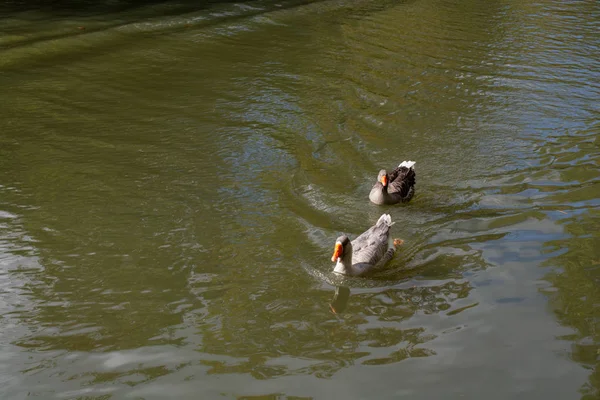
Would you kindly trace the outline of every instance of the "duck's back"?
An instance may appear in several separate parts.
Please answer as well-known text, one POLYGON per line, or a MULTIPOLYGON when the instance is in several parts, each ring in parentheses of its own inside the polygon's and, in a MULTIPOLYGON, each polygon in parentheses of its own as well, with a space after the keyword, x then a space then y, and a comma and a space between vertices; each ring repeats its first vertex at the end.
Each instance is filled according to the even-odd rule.
POLYGON ((388 214, 386 219, 382 220, 383 216, 379 219, 378 223, 352 241, 353 255, 352 265, 361 264, 366 264, 373 265, 377 264, 389 248, 389 232, 391 224, 391 219, 388 214))
POLYGON ((416 176, 414 168, 408 168, 404 166, 399 166, 390 173, 390 182, 388 192, 392 195, 399 196, 404 203, 410 200, 414 194, 414 186, 416 182, 416 176))

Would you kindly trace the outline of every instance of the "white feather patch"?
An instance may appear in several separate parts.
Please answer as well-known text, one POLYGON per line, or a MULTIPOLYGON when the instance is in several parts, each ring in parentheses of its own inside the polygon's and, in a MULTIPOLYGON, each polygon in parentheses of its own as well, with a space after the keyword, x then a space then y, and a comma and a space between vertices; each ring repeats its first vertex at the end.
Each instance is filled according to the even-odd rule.
POLYGON ((392 223, 391 216, 388 214, 382 214, 378 220, 376 224, 377 225, 378 225, 382 222, 386 224, 387 226, 391 226, 395 223, 393 221, 392 223))
POLYGON ((413 168, 413 166, 417 163, 414 161, 404 161, 398 166, 401 167, 413 168))

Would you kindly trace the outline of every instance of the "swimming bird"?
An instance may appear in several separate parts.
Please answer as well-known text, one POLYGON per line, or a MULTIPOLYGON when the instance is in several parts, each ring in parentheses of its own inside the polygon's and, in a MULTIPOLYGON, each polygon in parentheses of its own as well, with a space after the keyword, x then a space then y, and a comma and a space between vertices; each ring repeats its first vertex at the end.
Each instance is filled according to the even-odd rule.
POLYGON ((393 256, 396 250, 396 246, 400 245, 404 242, 399 239, 391 240, 389 233, 390 228, 393 224, 389 214, 383 214, 378 220, 376 224, 360 235, 356 239, 351 242, 348 237, 344 235, 337 238, 336 241, 333 255, 331 261, 336 263, 334 270, 335 273, 354 276, 364 275, 377 269, 384 266, 393 256))
POLYGON ((369 195, 370 201, 378 205, 387 205, 396 204, 400 202, 405 203, 410 201, 414 195, 415 190, 414 186, 416 181, 416 176, 414 168, 415 161, 404 161, 389 174, 383 168, 379 173, 377 178, 378 182, 374 185, 369 195))

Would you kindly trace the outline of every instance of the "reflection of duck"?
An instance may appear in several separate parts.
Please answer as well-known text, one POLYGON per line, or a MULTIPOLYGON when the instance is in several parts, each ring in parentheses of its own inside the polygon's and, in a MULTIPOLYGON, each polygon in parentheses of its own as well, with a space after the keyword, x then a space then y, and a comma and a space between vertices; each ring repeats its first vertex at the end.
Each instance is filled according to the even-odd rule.
POLYGON ((331 303, 330 304, 330 309, 334 314, 338 314, 343 312, 347 305, 350 294, 350 288, 343 286, 336 286, 335 293, 331 303))
POLYGON ((334 252, 331 260, 336 263, 334 270, 336 273, 355 276, 363 275, 374 270, 377 267, 385 265, 393 256, 397 246, 404 242, 399 239, 390 240, 389 232, 390 228, 393 224, 389 214, 383 214, 378 220, 376 224, 363 233, 351 242, 347 236, 341 236, 336 239, 334 252))
POLYGON ((378 181, 373 187, 369 195, 370 202, 380 205, 384 205, 396 204, 400 202, 406 203, 412 199, 415 191, 414 187, 416 180, 416 176, 414 168, 415 161, 404 161, 388 175, 386 170, 380 170, 378 177, 378 181))

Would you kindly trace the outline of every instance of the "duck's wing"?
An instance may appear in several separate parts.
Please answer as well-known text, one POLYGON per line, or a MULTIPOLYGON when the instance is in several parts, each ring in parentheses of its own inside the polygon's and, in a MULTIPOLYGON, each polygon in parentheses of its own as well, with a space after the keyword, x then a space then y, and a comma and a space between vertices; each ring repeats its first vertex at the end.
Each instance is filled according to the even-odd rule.
POLYGON ((377 264, 385 254, 389 247, 389 230, 392 224, 390 215, 384 214, 380 218, 376 225, 370 228, 359 236, 352 242, 353 256, 353 264, 360 264, 365 263, 371 265, 377 264))
POLYGON ((388 186, 388 193, 393 195, 400 196, 404 201, 410 196, 411 198, 414 191, 414 186, 416 182, 416 176, 415 171, 413 167, 408 168, 404 166, 400 166, 395 169, 389 174, 390 178, 390 182, 388 186))

